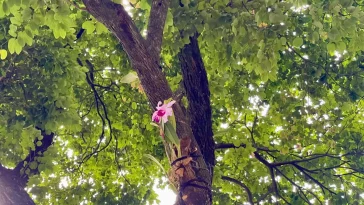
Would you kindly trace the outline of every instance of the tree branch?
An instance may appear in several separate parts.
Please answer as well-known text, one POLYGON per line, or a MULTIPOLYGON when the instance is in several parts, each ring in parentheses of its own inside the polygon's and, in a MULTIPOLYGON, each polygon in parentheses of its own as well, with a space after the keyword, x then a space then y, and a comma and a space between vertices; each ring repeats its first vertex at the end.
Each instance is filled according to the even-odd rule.
POLYGON ((170 2, 170 0, 153 0, 150 13, 149 22, 147 30, 147 38, 146 38, 149 43, 148 48, 148 52, 156 54, 156 59, 155 59, 159 64, 159 57, 161 50, 163 36, 163 32, 166 18, 168 9, 170 2))
POLYGON ((168 85, 168 83, 158 64, 152 56, 157 56, 152 50, 148 51, 145 39, 141 35, 130 16, 129 16, 122 5, 114 3, 109 0, 83 0, 84 3, 88 12, 107 27, 118 39, 122 45, 130 60, 132 66, 136 71, 143 87, 152 107, 156 107, 159 101, 162 101, 172 97, 172 91, 168 85))
POLYGON ((215 144, 215 150, 222 149, 236 148, 240 148, 241 147, 246 148, 246 144, 243 144, 243 143, 238 146, 236 146, 232 143, 218 143, 220 144, 215 144))
POLYGON ((196 33, 190 37, 190 43, 184 46, 184 48, 180 51, 179 58, 181 66, 184 85, 188 102, 188 111, 191 127, 196 140, 200 147, 201 151, 211 173, 213 173, 213 167, 215 163, 215 157, 214 153, 215 143, 213 139, 212 124, 212 114, 210 102, 210 93, 207 75, 198 45, 198 39, 197 41, 198 34, 196 33))
POLYGON ((331 190, 324 185, 316 179, 306 172, 303 168, 303 167, 300 166, 296 164, 291 164, 295 167, 300 171, 307 177, 310 179, 319 186, 320 186, 321 189, 324 194, 326 192, 323 190, 327 190, 329 193, 337 195, 336 194, 336 193, 331 190))
MULTIPOLYGON (((41 134, 44 138, 41 140, 35 139, 34 141, 35 149, 30 151, 29 153, 23 161, 19 162, 13 170, 13 171, 17 173, 23 178, 24 188, 27 182, 28 182, 29 176, 28 174, 25 174, 25 171, 28 167, 30 163, 36 161, 36 158, 39 157, 43 156, 43 153, 52 145, 54 136, 54 133, 46 134, 47 133, 39 128, 36 129, 41 130, 41 134), (39 146, 36 145, 39 140, 42 144, 39 146), (25 161, 28 164, 24 165, 25 161), (22 175, 21 172, 22 168, 23 170, 22 175)), ((39 172, 38 169, 29 169, 31 170, 30 174, 36 174, 39 172)))
POLYGON ((253 202, 253 198, 252 194, 250 190, 244 183, 237 180, 233 178, 226 176, 225 176, 220 177, 224 180, 232 182, 240 186, 245 189, 246 192, 248 196, 248 199, 249 203, 253 205, 254 204, 253 202))

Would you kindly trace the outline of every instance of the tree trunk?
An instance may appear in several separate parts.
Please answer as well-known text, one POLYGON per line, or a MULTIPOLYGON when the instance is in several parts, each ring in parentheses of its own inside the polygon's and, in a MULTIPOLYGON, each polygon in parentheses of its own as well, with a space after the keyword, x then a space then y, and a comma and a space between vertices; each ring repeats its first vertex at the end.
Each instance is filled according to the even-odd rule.
MULTIPOLYGON (((87 11, 103 24, 116 36, 126 52, 133 68, 137 73, 149 101, 152 107, 156 107, 159 101, 163 101, 172 97, 172 91, 159 65, 159 59, 160 53, 156 53, 161 48, 148 48, 146 41, 141 35, 131 18, 124 9, 122 5, 114 3, 109 0, 83 0, 87 11)), ((175 180, 180 193, 175 204, 199 205, 208 204, 212 204, 211 188, 212 174, 203 157, 202 152, 192 132, 190 122, 184 114, 180 105, 175 102, 173 109, 176 118, 177 126, 177 134, 181 141, 181 151, 183 157, 190 157, 189 154, 193 151, 193 162, 197 165, 193 167, 190 163, 179 167, 175 167, 175 162, 178 163, 183 159, 176 159, 172 164, 171 178, 175 180), (182 176, 177 173, 177 168, 183 168, 182 176)), ((147 39, 154 39, 155 46, 160 46, 159 40, 163 38, 161 30, 164 28, 165 18, 167 10, 168 0, 153 0, 152 13, 153 18, 149 19, 149 24, 153 26, 154 31, 148 33, 147 39)), ((167 150, 167 154, 172 152, 167 150)), ((169 157, 173 162, 173 157, 169 157)))
POLYGON ((41 146, 36 146, 38 139, 35 139, 34 143, 35 145, 35 150, 30 152, 24 160, 18 163, 18 165, 13 169, 8 169, 4 167, 0 164, 0 205, 35 205, 34 201, 33 201, 25 190, 25 188, 29 179, 29 175, 35 175, 40 173, 37 169, 33 170, 29 169, 30 171, 28 176, 24 170, 28 168, 23 166, 25 161, 29 164, 34 161, 36 161, 36 158, 43 156, 43 153, 53 144, 54 133, 48 134, 47 135, 44 131, 40 131, 43 137, 41 146))
POLYGON ((3 205, 36 205, 25 190, 25 184, 26 184, 22 178, 20 178, 20 173, 5 168, 0 165, 0 204, 3 205))
POLYGON ((191 127, 194 135, 203 155, 207 165, 212 175, 215 162, 214 148, 215 144, 213 139, 212 122, 212 118, 209 87, 207 75, 200 52, 197 39, 198 35, 197 32, 195 35, 190 37, 190 43, 184 46, 179 55, 183 79, 183 82, 188 101, 188 111, 191 127))

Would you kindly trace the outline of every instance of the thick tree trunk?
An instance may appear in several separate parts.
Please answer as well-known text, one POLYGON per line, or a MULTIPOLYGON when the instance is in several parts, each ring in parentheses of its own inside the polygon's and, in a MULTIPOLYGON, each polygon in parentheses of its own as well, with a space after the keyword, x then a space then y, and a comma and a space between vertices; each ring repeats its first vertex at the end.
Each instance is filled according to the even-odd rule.
MULTIPOLYGON (((116 36, 128 55, 132 66, 136 71, 150 103, 154 107, 161 101, 168 99, 172 97, 172 91, 166 79, 159 66, 159 59, 155 59, 161 54, 157 53, 161 48, 148 48, 146 41, 141 35, 131 18, 120 4, 116 4, 109 0, 83 0, 87 11, 103 24, 116 36)), ((211 188, 212 174, 204 159, 200 148, 192 132, 189 121, 184 114, 180 106, 177 102, 173 107, 177 125, 177 133, 180 139, 187 143, 181 143, 181 147, 182 153, 187 154, 193 151, 196 166, 192 167, 190 163, 181 168, 184 169, 183 176, 178 176, 175 165, 172 168, 171 177, 175 179, 180 193, 178 198, 176 204, 199 205, 208 204, 212 204, 211 188)), ((161 36, 167 10, 168 0, 153 0, 152 13, 154 17, 149 22, 154 31, 148 33, 147 39, 154 39, 155 46, 160 46, 160 40, 164 36, 161 36), (158 22, 150 22, 155 20, 158 22), (154 10, 161 10, 157 12, 154 10)))
POLYGON ((21 178, 19 173, 5 168, 0 165, 0 204, 3 205, 33 205, 35 204, 26 191, 24 190, 26 182, 21 178))

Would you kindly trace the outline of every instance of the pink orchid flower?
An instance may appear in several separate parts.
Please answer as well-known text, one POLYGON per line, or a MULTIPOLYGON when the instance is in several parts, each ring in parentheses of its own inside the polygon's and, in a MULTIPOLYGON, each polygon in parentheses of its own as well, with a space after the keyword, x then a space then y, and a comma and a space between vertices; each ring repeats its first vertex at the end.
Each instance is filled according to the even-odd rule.
POLYGON ((159 101, 158 104, 156 108, 157 110, 153 113, 152 118, 153 121, 157 123, 159 123, 161 120, 162 118, 162 122, 165 123, 168 121, 168 116, 172 116, 173 112, 172 108, 171 107, 175 102, 174 100, 166 104, 160 105, 163 103, 159 101))

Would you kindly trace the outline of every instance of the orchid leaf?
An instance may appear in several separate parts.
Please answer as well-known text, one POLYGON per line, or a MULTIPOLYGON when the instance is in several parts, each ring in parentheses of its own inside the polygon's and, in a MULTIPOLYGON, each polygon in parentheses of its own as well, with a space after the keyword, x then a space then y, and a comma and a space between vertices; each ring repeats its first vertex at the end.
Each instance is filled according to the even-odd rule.
POLYGON ((179 145, 180 143, 179 139, 177 135, 176 131, 171 123, 171 122, 167 121, 169 122, 164 123, 164 129, 165 139, 169 142, 176 145, 179 145))

